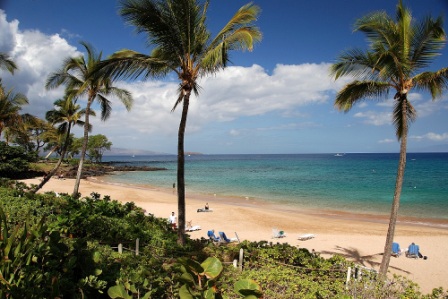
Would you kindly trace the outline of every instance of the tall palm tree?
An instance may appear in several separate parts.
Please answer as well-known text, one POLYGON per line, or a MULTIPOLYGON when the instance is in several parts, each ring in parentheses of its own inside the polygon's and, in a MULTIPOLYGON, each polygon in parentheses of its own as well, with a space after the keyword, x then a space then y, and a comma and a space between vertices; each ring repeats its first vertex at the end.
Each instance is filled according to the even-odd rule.
POLYGON ((398 212, 406 162, 406 153, 408 130, 410 123, 416 119, 417 114, 414 107, 408 98, 408 94, 413 88, 422 91, 429 91, 433 99, 437 99, 448 86, 448 68, 443 68, 437 71, 421 71, 428 68, 445 44, 445 36, 442 17, 435 19, 428 17, 419 22, 414 21, 410 10, 404 6, 400 0, 396 10, 396 21, 384 12, 375 12, 365 16, 356 21, 354 30, 364 32, 367 36, 370 47, 366 52, 356 49, 347 51, 340 55, 331 68, 331 74, 337 79, 343 76, 352 76, 355 80, 347 84, 337 95, 335 101, 336 108, 345 112, 349 111, 354 104, 369 98, 380 98, 385 99, 390 90, 394 91, 393 123, 396 130, 396 135, 400 144, 400 153, 394 194, 383 257, 380 268, 380 274, 385 277, 389 265, 398 212))
MULTIPOLYGON (((86 124, 80 118, 85 115, 87 109, 82 109, 72 98, 66 95, 63 99, 59 99, 54 102, 54 108, 46 113, 46 119, 54 125, 59 124, 57 128, 58 135, 63 135, 64 141, 63 141, 61 153, 58 161, 53 169, 45 176, 41 182, 32 192, 35 193, 43 187, 48 181, 58 170, 66 154, 70 139, 71 129, 74 125, 83 126, 86 124)), ((90 115, 94 116, 95 114, 93 110, 90 110, 90 115)), ((90 126, 88 130, 92 130, 90 126)))
POLYGON ((150 55, 142 54, 128 49, 122 50, 112 55, 108 60, 103 63, 99 72, 104 76, 136 78, 140 76, 147 78, 158 78, 163 77, 172 72, 176 73, 180 81, 179 92, 172 111, 182 103, 182 114, 178 131, 178 164, 177 169, 178 203, 178 244, 185 244, 185 193, 184 170, 184 139, 191 92, 198 96, 199 92, 198 79, 203 76, 213 74, 226 67, 229 62, 229 51, 234 50, 252 50, 255 43, 261 40, 261 32, 253 24, 256 20, 260 11, 259 7, 250 3, 240 8, 230 20, 213 39, 206 26, 206 17, 209 1, 201 4, 199 0, 122 0, 120 13, 128 23, 136 27, 136 32, 147 34, 148 44, 154 47, 150 55))
POLYGON ((69 58, 64 61, 62 68, 58 71, 51 74, 47 80, 46 87, 47 89, 55 88, 63 84, 67 85, 67 90, 70 90, 70 97, 77 98, 83 96, 87 96, 87 104, 85 110, 84 138, 75 185, 74 187, 73 196, 77 196, 82 173, 83 165, 85 158, 87 148, 89 127, 90 125, 89 118, 92 104, 96 99, 101 107, 101 118, 103 121, 107 120, 111 112, 111 102, 106 96, 116 96, 125 106, 128 111, 130 110, 133 100, 131 95, 127 90, 118 88, 112 85, 112 80, 108 77, 93 77, 92 73, 101 61, 102 57, 102 53, 97 54, 91 45, 85 42, 81 42, 87 53, 87 60, 82 56, 69 58))

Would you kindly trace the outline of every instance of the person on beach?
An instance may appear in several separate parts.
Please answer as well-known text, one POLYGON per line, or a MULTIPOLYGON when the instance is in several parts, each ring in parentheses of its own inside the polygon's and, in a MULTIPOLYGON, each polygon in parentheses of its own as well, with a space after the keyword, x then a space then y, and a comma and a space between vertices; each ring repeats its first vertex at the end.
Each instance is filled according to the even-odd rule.
POLYGON ((205 210, 209 210, 209 205, 207 202, 205 205, 205 210))
POLYGON ((423 256, 423 255, 420 251, 420 247, 413 242, 412 242, 409 246, 406 252, 406 256, 409 257, 422 258, 426 260, 427 258, 427 256, 423 256))
POLYGON ((169 221, 173 229, 176 229, 176 219, 175 212, 171 212, 173 213, 169 216, 169 221))

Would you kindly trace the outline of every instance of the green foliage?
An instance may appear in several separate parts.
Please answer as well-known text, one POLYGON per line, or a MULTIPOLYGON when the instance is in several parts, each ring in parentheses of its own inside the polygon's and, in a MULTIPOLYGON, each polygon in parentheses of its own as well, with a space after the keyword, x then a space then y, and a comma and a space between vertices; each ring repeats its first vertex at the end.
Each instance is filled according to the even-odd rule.
MULTIPOLYGON (((223 298, 220 291, 216 286, 216 282, 218 278, 223 270, 223 266, 219 259, 212 257, 208 257, 204 262, 200 264, 192 259, 184 258, 179 259, 180 268, 181 275, 179 279, 183 284, 179 290, 179 297, 182 299, 202 299, 223 298)), ((246 279, 235 282, 234 291, 246 299, 259 298, 262 296, 261 288, 255 281, 246 279)))
POLYGON ((307 250, 284 244, 274 244, 266 242, 245 242, 223 246, 216 246, 205 241, 188 240, 185 246, 177 245, 177 237, 165 220, 146 215, 133 203, 122 204, 105 195, 103 200, 100 194, 93 192, 92 196, 78 200, 66 195, 56 197, 53 191, 43 194, 30 194, 25 184, 3 180, 3 186, 13 186, 13 189, 0 188, 0 207, 4 213, 1 224, 3 238, 0 243, 1 254, 8 257, 8 263, 1 263, 0 291, 12 298, 133 298, 248 298, 354 298, 418 298, 427 299, 446 298, 447 294, 443 289, 434 289, 432 293, 424 296, 420 293, 416 284, 401 277, 385 282, 378 281, 375 274, 363 275, 363 279, 352 280, 346 289, 345 283, 347 267, 353 265, 340 256, 325 259, 307 250), (238 257, 240 248, 244 249, 244 263, 242 272, 229 264, 238 257), (136 237, 140 239, 140 253, 137 257, 133 251, 136 237), (126 250, 121 254, 114 249, 120 241, 126 250))
POLYGON ((37 155, 33 152, 27 152, 24 148, 17 146, 9 146, 4 142, 0 140, 0 177, 13 178, 18 178, 23 177, 24 173, 29 169, 29 163, 37 160, 37 155))
POLYGON ((91 161, 97 162, 101 162, 104 151, 109 150, 110 150, 111 146, 112 146, 112 142, 109 141, 105 135, 99 134, 97 135, 89 136, 87 148, 88 148, 88 157, 89 155, 91 161))
POLYGON ((6 215, 0 210, 2 237, 0 241, 0 250, 3 260, 0 266, 1 271, 0 284, 0 298, 52 298, 69 296, 73 298, 78 298, 74 294, 78 293, 94 295, 105 288, 105 282, 97 277, 102 272, 95 268, 96 262, 94 258, 95 252, 88 250, 85 241, 81 240, 72 241, 62 239, 59 233, 49 231, 45 224, 47 219, 43 218, 35 225, 31 227, 29 219, 22 225, 17 225, 13 228, 9 227, 6 215))

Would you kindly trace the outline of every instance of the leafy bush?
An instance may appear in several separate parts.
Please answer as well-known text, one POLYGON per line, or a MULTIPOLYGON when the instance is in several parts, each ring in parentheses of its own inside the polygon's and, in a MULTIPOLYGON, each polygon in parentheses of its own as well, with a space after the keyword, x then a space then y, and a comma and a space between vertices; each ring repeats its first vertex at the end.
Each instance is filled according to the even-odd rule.
POLYGON ((218 298, 223 297, 231 299, 244 297, 255 298, 262 295, 264 299, 277 298, 417 298, 427 299, 447 298, 447 293, 442 289, 434 289, 432 293, 424 296, 420 293, 416 284, 399 276, 388 282, 377 281, 375 275, 364 275, 364 280, 356 280, 345 286, 346 268, 354 265, 338 255, 327 260, 305 249, 283 244, 273 244, 266 242, 247 242, 217 246, 205 240, 187 240, 187 245, 180 247, 177 243, 176 233, 171 230, 166 220, 145 215, 134 203, 121 204, 107 196, 102 199, 98 193, 79 200, 67 195, 57 195, 53 192, 42 194, 28 194, 26 185, 12 181, 1 180, 2 186, 11 186, 16 189, 0 188, 0 207, 4 212, 1 223, 3 236, 0 242, 1 253, 8 261, 0 264, 4 280, 0 280, 0 298, 108 298, 218 298), (233 267, 231 262, 239 257, 240 248, 244 250, 244 261, 242 271, 233 267), (218 275, 208 275, 208 268, 219 263, 223 267, 218 275), (135 255, 135 241, 138 237, 140 241, 140 255, 135 255), (121 254, 115 249, 120 241, 126 250, 121 254))
MULTIPOLYGON (((0 140, 0 177, 12 178, 13 179, 23 178, 30 174, 29 169, 29 163, 37 160, 37 154, 34 152, 27 152, 24 148, 17 146, 9 146, 4 142, 0 140)), ((36 174, 32 174, 33 176, 36 174)))

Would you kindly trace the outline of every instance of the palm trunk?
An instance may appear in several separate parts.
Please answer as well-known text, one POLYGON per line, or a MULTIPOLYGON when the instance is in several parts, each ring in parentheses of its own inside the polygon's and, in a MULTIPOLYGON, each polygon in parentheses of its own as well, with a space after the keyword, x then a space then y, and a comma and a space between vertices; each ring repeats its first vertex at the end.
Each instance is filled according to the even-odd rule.
POLYGON ((45 159, 48 159, 50 155, 58 149, 58 145, 57 145, 51 149, 49 153, 45 156, 45 159))
POLYGON ((184 96, 183 103, 183 107, 181 119, 179 127, 178 138, 178 161, 177 178, 178 206, 178 245, 185 245, 186 241, 185 236, 185 221, 186 217, 185 212, 185 181, 184 177, 185 171, 184 139, 187 119, 189 105, 189 101, 190 93, 188 93, 184 96))
POLYGON ((403 98, 402 102, 403 124, 403 133, 401 137, 400 152, 397 174, 394 196, 391 211, 388 231, 386 239, 382 261, 380 267, 379 273, 381 277, 386 277, 390 261, 392 250, 392 246, 394 239, 395 229, 398 213, 400 203, 400 199, 402 188, 406 163, 407 134, 408 129, 407 114, 407 100, 403 98))
POLYGON ((80 182, 82 175, 83 164, 84 162, 87 149, 88 139, 89 123, 90 107, 92 103, 94 98, 90 96, 86 107, 85 113, 85 117, 83 143, 80 159, 77 174, 73 192, 72 196, 76 198, 78 197, 80 182))
POLYGON ((62 150, 61 155, 57 163, 53 169, 44 177, 42 181, 35 189, 30 192, 35 193, 43 187, 51 178, 57 171, 62 163, 63 160, 67 151, 71 128, 70 124, 69 123, 68 127, 62 150))

